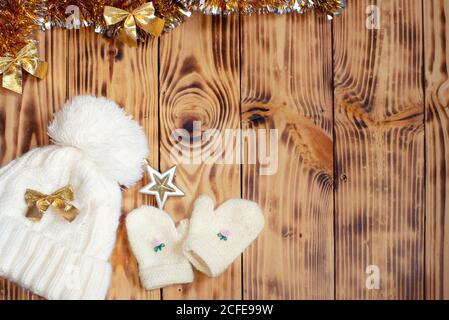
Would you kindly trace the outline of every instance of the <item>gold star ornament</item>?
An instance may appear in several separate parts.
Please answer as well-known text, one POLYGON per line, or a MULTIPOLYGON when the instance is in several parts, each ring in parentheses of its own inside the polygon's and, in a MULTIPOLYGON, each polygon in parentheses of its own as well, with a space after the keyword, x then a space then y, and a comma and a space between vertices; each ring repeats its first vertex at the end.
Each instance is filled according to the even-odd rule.
POLYGON ((151 165, 147 162, 146 168, 150 181, 150 183, 140 189, 140 193, 150 195, 155 195, 158 207, 162 210, 168 197, 171 196, 185 196, 184 192, 177 187, 173 182, 173 181, 177 167, 174 166, 162 173, 159 172, 150 166, 151 165))

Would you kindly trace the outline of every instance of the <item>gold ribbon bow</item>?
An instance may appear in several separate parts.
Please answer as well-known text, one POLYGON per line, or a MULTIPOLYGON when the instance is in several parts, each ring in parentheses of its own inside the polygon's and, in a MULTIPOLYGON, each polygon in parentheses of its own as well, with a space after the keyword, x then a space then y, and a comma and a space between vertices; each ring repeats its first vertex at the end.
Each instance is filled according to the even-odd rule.
POLYGON ((137 32, 137 27, 138 25, 141 29, 155 37, 159 37, 164 28, 165 20, 159 18, 155 16, 155 9, 152 2, 149 2, 142 5, 131 12, 111 6, 105 6, 104 11, 104 17, 107 25, 109 26, 114 25, 125 20, 123 27, 120 30, 119 39, 132 47, 137 47, 137 41, 138 37, 137 32))
POLYGON ((23 82, 22 77, 22 68, 32 75, 41 79, 44 79, 48 70, 48 63, 44 61, 39 60, 38 55, 38 51, 35 42, 31 42, 20 50, 15 57, 0 57, 0 75, 3 74, 2 85, 5 88, 20 94, 22 93, 22 86, 23 82))
POLYGON ((25 201, 28 206, 28 210, 26 214, 27 218, 33 221, 40 221, 47 210, 51 206, 57 214, 61 216, 68 221, 71 222, 79 215, 79 210, 69 202, 74 200, 74 193, 71 186, 66 186, 49 195, 46 195, 31 189, 27 189, 25 193, 25 201))

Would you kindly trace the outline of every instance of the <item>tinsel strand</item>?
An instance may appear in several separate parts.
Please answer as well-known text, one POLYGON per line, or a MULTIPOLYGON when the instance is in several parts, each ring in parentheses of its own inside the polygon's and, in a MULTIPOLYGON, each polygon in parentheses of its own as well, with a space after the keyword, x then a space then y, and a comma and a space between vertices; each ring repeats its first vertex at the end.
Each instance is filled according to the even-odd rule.
MULTIPOLYGON (((121 26, 107 26, 103 16, 104 6, 110 6, 130 11, 149 1, 150 0, 0 0, 0 56, 7 54, 13 55, 25 45, 33 36, 33 32, 39 28, 45 30, 53 28, 65 28, 94 27, 96 32, 112 37, 116 35, 117 29, 121 26), (73 18, 74 13, 76 17, 75 22, 73 18)), ((312 10, 318 10, 323 12, 331 18, 338 14, 345 6, 345 0, 152 0, 157 16, 165 21, 164 32, 169 32, 178 26, 195 11, 199 11, 204 14, 225 15, 236 13, 244 14, 261 13, 271 13, 282 14, 291 12, 302 13, 312 10)), ((141 33, 139 38, 144 39, 146 35, 141 33)))
POLYGON ((33 33, 38 29, 37 25, 39 17, 42 15, 42 0, 0 0, 0 57, 8 55, 13 56, 27 44, 33 37, 33 33))

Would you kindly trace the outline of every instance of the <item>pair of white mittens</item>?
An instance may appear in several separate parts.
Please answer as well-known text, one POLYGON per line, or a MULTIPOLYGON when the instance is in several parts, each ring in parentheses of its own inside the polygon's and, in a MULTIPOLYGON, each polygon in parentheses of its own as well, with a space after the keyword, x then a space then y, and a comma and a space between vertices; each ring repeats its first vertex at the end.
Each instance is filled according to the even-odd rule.
POLYGON ((260 208, 256 203, 247 200, 233 199, 227 201, 215 210, 213 200, 206 196, 200 196, 195 202, 191 220, 182 220, 176 228, 171 216, 159 209, 149 206, 143 206, 131 212, 126 219, 126 225, 130 244, 139 264, 139 271, 142 284, 148 290, 160 288, 174 284, 183 284, 192 282, 194 277, 191 264, 200 271, 211 277, 216 277, 223 273, 227 268, 251 243, 260 233, 264 226, 264 218, 260 208))

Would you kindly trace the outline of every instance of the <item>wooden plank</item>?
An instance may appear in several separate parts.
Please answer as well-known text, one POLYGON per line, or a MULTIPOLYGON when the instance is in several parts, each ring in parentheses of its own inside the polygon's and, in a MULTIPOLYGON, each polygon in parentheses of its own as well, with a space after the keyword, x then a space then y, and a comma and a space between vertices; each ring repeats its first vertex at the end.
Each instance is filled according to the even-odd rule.
MULTIPOLYGON (((160 123, 161 133, 160 148, 161 162, 160 169, 165 170, 175 164, 170 157, 172 148, 178 144, 171 136, 174 129, 185 129, 192 136, 193 148, 198 151, 202 148, 208 148, 207 142, 203 143, 193 131, 195 121, 201 122, 201 133, 208 129, 218 129, 222 134, 225 129, 239 128, 239 34, 238 17, 212 17, 196 15, 174 31, 160 38, 160 123)), ((164 209, 177 221, 190 217, 194 200, 201 194, 211 195, 218 204, 232 197, 240 197, 240 165, 235 165, 201 163, 177 164, 176 184, 186 193, 186 197, 169 199, 164 209)), ((241 268, 239 258, 220 278, 210 279, 197 272, 194 284, 179 286, 173 286, 163 290, 163 299, 241 299, 241 268)))
POLYGON ((426 182, 426 293, 426 299, 449 299, 449 204, 447 200, 449 193, 447 182, 449 178, 449 92, 448 88, 449 82, 448 66, 449 60, 447 45, 449 41, 449 2, 441 0, 424 1, 424 21, 426 88, 426 157, 427 161, 426 182))
MULTIPOLYGON (((157 40, 150 40, 136 48, 127 47, 120 43, 114 44, 113 40, 106 39, 95 33, 90 29, 82 29, 77 31, 71 31, 69 39, 69 58, 68 69, 69 97, 84 94, 104 96, 118 103, 144 127, 150 144, 150 155, 153 163, 158 161, 158 89, 157 40)), ((159 299, 161 291, 157 290, 147 292, 141 287, 138 274, 137 263, 130 249, 124 224, 124 218, 128 212, 148 201, 138 191, 145 181, 141 181, 139 185, 123 193, 123 215, 119 230, 116 247, 111 259, 114 273, 108 296, 109 299, 159 299)))
MULTIPOLYGON (((37 38, 40 42, 39 47, 41 58, 49 62, 49 71, 45 80, 39 80, 24 73, 24 86, 22 96, 0 87, 0 147, 1 167, 35 147, 48 145, 47 127, 54 111, 61 106, 66 97, 66 68, 67 36, 64 30, 53 30, 48 32, 37 34, 37 38)), ((0 279, 0 300, 9 299, 39 299, 39 297, 5 279, 0 279)))
POLYGON ((333 176, 332 119, 332 43, 331 24, 322 15, 310 14, 303 16, 293 14, 283 16, 265 15, 244 17, 242 28, 242 108, 244 129, 267 130, 278 129, 278 148, 271 156, 278 154, 278 168, 273 175, 262 175, 260 158, 257 165, 245 163, 243 167, 243 197, 256 201, 261 205, 266 217, 266 226, 262 235, 244 255, 244 299, 333 299, 333 176))
MULTIPOLYGON (((361 0, 352 1, 340 18, 335 20, 334 36, 335 50, 335 149, 336 173, 339 177, 335 191, 336 245, 336 299, 422 299, 424 292, 424 118, 422 75, 422 0, 406 0, 384 1, 361 0), (365 272, 370 265, 378 267, 380 274, 380 289, 368 290, 365 284, 369 275, 365 272), (373 4, 380 9, 380 30, 367 28, 367 8, 373 4)), ((375 280, 376 274, 372 274, 368 282, 375 280)))

